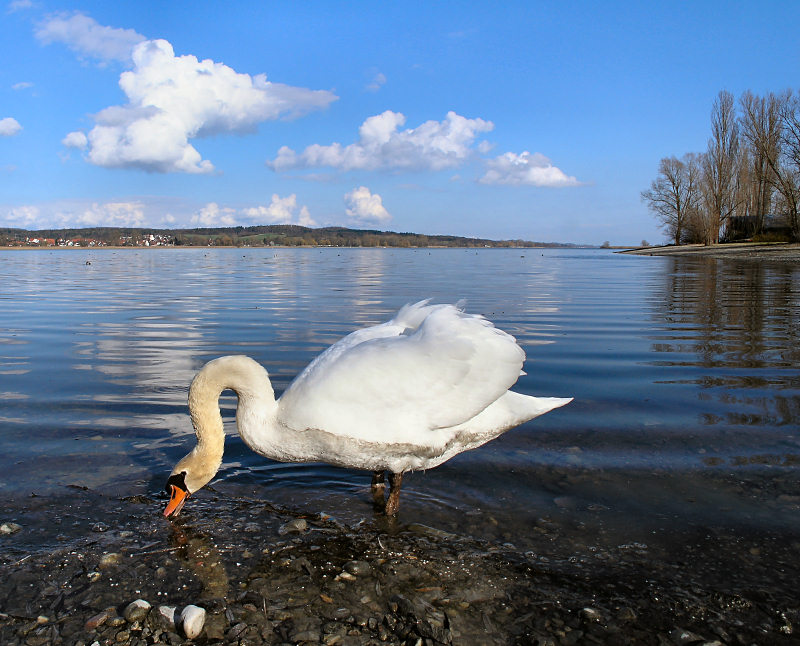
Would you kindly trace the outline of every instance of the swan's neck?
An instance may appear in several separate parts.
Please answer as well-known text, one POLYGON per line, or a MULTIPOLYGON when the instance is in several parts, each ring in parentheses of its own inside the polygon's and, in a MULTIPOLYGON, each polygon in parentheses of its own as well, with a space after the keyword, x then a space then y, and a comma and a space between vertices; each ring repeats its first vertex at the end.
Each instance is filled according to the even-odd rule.
POLYGON ((192 482, 187 478, 190 491, 195 491, 212 479, 220 467, 223 455, 225 434, 219 406, 219 398, 223 390, 232 389, 237 394, 239 402, 237 409, 237 425, 243 438, 251 446, 248 429, 272 427, 277 407, 273 391, 267 373, 261 365, 246 356, 226 356, 208 362, 194 379, 189 390, 189 406, 191 418, 197 437, 197 446, 175 468, 175 473, 185 469, 192 477, 192 482))

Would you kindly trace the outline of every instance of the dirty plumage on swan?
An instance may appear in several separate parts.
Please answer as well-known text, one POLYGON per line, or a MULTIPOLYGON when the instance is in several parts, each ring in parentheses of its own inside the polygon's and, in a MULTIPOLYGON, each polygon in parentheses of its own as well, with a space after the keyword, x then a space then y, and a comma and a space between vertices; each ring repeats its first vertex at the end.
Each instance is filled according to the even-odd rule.
POLYGON ((568 398, 539 398, 509 391, 521 373, 525 355, 512 336, 496 328, 482 316, 466 313, 452 305, 432 305, 424 301, 404 306, 391 321, 352 332, 324 351, 301 372, 277 401, 266 370, 251 358, 239 355, 221 357, 208 362, 195 377, 189 391, 189 408, 197 439, 196 447, 175 466, 166 486, 171 498, 164 515, 177 514, 188 496, 207 484, 216 474, 223 458, 224 434, 218 399, 223 389, 233 389, 238 397, 236 420, 239 434, 252 450, 271 459, 286 462, 318 462, 373 471, 372 489, 376 499, 383 501, 385 471, 389 473, 390 491, 384 507, 387 515, 396 515, 403 472, 435 467, 459 453, 480 446, 509 429, 572 401, 568 398))

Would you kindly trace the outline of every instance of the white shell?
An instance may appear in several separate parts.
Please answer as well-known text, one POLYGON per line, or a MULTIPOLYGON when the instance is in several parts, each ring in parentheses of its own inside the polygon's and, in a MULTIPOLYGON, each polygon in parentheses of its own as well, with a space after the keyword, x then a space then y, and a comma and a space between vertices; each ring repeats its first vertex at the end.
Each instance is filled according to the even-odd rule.
POLYGON ((181 620, 183 632, 188 639, 193 639, 200 635, 203 629, 206 613, 205 609, 194 605, 188 605, 183 610, 181 614, 181 620))

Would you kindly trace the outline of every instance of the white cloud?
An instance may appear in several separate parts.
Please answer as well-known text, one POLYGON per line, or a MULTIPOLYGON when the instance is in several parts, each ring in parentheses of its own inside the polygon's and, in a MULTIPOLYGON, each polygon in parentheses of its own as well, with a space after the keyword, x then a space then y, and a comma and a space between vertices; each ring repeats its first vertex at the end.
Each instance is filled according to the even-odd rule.
POLYGON ((296 194, 292 194, 284 198, 280 198, 277 194, 273 194, 270 206, 260 206, 247 208, 242 211, 244 215, 260 224, 296 224, 309 227, 316 226, 316 222, 312 219, 306 206, 298 208, 296 194))
POLYGON ((84 150, 88 144, 87 136, 82 131, 73 131, 75 132, 68 133, 61 142, 66 147, 84 150))
POLYGON ((207 204, 191 217, 191 223, 198 226, 203 227, 236 226, 235 209, 222 207, 213 202, 207 204))
POLYGON ((107 203, 95 203, 78 215, 76 222, 81 226, 141 227, 145 225, 144 204, 137 202, 109 202, 107 203))
POLYGON ((300 154, 285 146, 280 149, 276 159, 266 163, 277 172, 295 168, 332 167, 340 170, 419 169, 438 170, 455 167, 463 163, 474 154, 473 144, 480 133, 491 131, 494 127, 492 122, 481 119, 468 119, 450 111, 442 122, 430 120, 413 129, 398 130, 406 122, 403 114, 387 110, 381 114, 370 117, 359 127, 359 141, 346 146, 336 143, 326 146, 315 144, 308 147, 300 154))
POLYGON ((122 73, 118 83, 130 101, 126 105, 108 107, 94 116, 96 124, 88 134, 88 160, 95 165, 113 168, 137 168, 152 172, 210 173, 214 170, 213 163, 203 159, 189 141, 194 138, 222 133, 253 131, 260 122, 281 117, 295 117, 312 110, 324 108, 337 98, 333 93, 321 90, 311 90, 267 81, 264 74, 253 76, 237 72, 228 66, 207 59, 201 61, 191 55, 176 56, 170 43, 164 40, 147 40, 135 46, 132 53, 133 69, 122 73))
POLYGON ((31 82, 19 82, 12 85, 12 89, 17 91, 31 88, 35 85, 31 82))
POLYGON ((15 135, 21 131, 22 127, 17 120, 11 117, 7 117, 0 120, 0 136, 11 136, 15 135))
POLYGON ((32 8, 33 4, 32 0, 13 0, 8 3, 7 9, 8 13, 12 13, 17 11, 32 8))
POLYGON ((47 44, 55 42, 63 43, 81 56, 86 55, 105 62, 110 61, 130 62, 132 49, 135 45, 145 40, 144 36, 131 29, 121 29, 101 25, 92 18, 80 13, 68 14, 61 13, 50 16, 37 26, 36 36, 42 43, 47 44))
POLYGON ((29 228, 36 223, 39 218, 40 212, 38 207, 29 205, 11 208, 7 211, 4 219, 6 223, 14 227, 29 228))
POLYGON ((364 186, 360 186, 345 194, 344 199, 347 206, 346 211, 347 215, 353 220, 359 223, 385 223, 391 220, 392 217, 383 205, 381 196, 377 194, 372 194, 368 188, 364 186))
POLYGON ((366 87, 366 90, 370 92, 377 92, 387 81, 386 77, 382 72, 377 72, 370 82, 366 87))
POLYGON ((581 184, 575 177, 566 175, 563 171, 553 165, 549 159, 540 153, 530 153, 526 151, 518 155, 510 151, 487 162, 487 171, 478 181, 484 184, 517 185, 527 185, 543 187, 556 187, 577 186, 581 184))

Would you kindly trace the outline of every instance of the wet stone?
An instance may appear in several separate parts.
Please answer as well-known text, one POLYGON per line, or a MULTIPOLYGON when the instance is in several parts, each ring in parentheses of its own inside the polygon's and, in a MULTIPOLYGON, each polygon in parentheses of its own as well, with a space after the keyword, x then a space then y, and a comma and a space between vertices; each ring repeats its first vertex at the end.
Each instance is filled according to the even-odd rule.
POLYGON ((306 520, 301 518, 290 520, 279 528, 278 532, 280 535, 293 534, 299 534, 304 532, 308 529, 308 524, 306 520))
POLYGON ((354 576, 366 576, 372 572, 372 566, 368 563, 364 561, 350 561, 344 564, 344 570, 348 573, 354 576))
POLYGON ((11 522, 8 522, 0 524, 0 535, 9 535, 14 534, 22 530, 22 526, 16 523, 11 522))
POLYGON ((143 599, 138 599, 127 605, 122 614, 129 623, 140 622, 146 618, 151 608, 151 604, 143 599))
POLYGON ((120 553, 112 552, 102 556, 97 566, 101 569, 106 569, 120 564, 123 558, 120 553))

